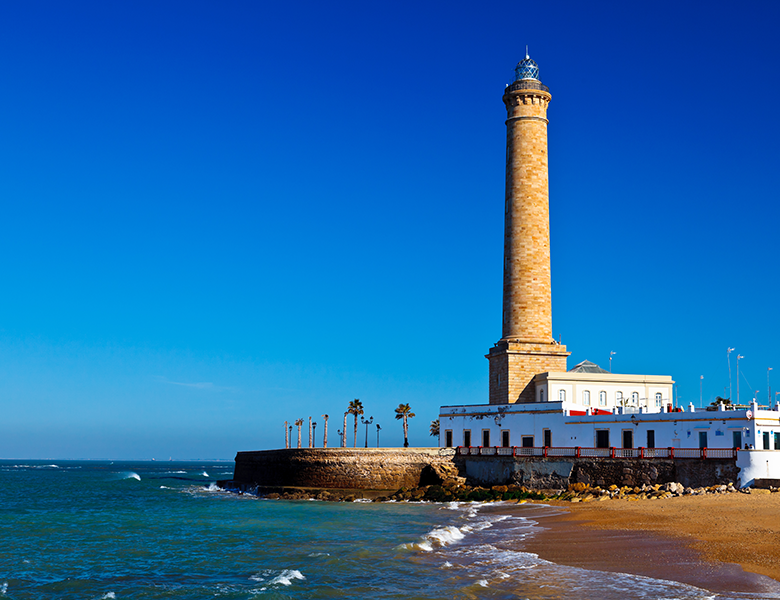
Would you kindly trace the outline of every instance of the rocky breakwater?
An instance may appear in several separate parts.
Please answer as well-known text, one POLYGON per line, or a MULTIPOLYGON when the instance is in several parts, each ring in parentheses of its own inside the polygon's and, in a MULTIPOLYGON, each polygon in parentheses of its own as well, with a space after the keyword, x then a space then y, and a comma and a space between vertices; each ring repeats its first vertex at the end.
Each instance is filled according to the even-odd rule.
POLYGON ((457 476, 457 468, 453 465, 452 456, 435 448, 326 448, 307 449, 301 448, 246 452, 239 452, 236 457, 233 480, 219 483, 224 487, 235 489, 267 488, 308 488, 394 491, 403 487, 409 488, 428 483, 437 483, 445 473, 457 476))
POLYGON ((760 489, 747 487, 738 488, 732 483, 693 488, 685 486, 677 481, 664 484, 633 486, 622 486, 612 485, 604 487, 581 483, 575 483, 568 486, 568 490, 556 496, 557 500, 573 502, 583 502, 613 500, 661 500, 676 497, 696 495, 741 493, 745 494, 770 493, 776 493, 778 488, 760 489))

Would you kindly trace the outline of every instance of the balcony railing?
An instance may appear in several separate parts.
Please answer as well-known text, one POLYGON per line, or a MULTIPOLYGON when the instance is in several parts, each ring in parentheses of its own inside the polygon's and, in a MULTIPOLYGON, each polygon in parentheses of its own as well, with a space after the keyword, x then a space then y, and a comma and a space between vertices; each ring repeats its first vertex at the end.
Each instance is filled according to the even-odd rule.
POLYGON ((737 459, 738 448, 630 448, 552 447, 465 447, 461 446, 454 449, 458 455, 487 456, 540 457, 551 458, 562 457, 585 458, 662 459, 737 459))
POLYGON ((506 88, 505 92, 520 90, 540 90, 549 93, 549 88, 538 81, 532 80, 519 80, 511 84, 506 88))

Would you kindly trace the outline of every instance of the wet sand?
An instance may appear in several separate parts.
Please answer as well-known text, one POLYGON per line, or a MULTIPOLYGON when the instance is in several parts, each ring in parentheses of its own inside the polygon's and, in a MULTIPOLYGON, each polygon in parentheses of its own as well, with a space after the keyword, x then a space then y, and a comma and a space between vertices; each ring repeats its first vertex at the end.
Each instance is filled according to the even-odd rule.
POLYGON ((780 494, 725 494, 636 501, 618 500, 572 504, 567 502, 545 502, 567 512, 558 516, 535 518, 545 530, 523 544, 524 549, 556 563, 604 571, 625 572, 688 583, 716 592, 780 593, 780 494))

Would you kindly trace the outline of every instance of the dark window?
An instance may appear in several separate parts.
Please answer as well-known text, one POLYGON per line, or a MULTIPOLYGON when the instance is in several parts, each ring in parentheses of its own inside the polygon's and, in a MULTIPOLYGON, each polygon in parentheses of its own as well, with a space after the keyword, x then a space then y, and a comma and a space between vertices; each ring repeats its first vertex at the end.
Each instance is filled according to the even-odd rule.
POLYGON ((623 448, 633 448, 633 430, 624 430, 622 433, 622 438, 623 448))
POLYGON ((780 450, 780 433, 774 433, 774 449, 776 450, 780 450))
POLYGON ((467 447, 471 447, 471 431, 469 430, 464 430, 463 435, 463 445, 467 447))
POLYGON ((732 431, 732 448, 742 449, 742 435, 741 431, 732 431))
POLYGON ((706 431, 700 431, 699 434, 699 448, 707 448, 708 446, 708 436, 706 431))
POLYGON ((550 447, 552 446, 551 435, 551 430, 547 429, 545 429, 543 433, 544 433, 544 446, 546 447, 550 447))
POLYGON ((522 436, 522 447, 529 448, 535 447, 534 446, 534 440, 533 436, 522 436))
POLYGON ((654 430, 648 430, 647 433, 647 443, 646 447, 649 448, 655 448, 655 434, 654 430))
POLYGON ((596 448, 610 448, 609 441, 609 430, 596 430, 596 448))
POLYGON ((482 446, 485 447, 489 447, 490 445, 490 431, 488 430, 483 430, 482 435, 482 446))
POLYGON ((445 433, 445 447, 449 447, 448 448, 453 446, 453 434, 451 430, 446 430, 445 433))
POLYGON ((508 431, 503 431, 501 432, 502 438, 502 446, 505 447, 509 447, 510 445, 510 432, 508 431))
POLYGON ((766 450, 772 449, 770 447, 770 439, 769 432, 764 432, 763 435, 763 449, 766 450))

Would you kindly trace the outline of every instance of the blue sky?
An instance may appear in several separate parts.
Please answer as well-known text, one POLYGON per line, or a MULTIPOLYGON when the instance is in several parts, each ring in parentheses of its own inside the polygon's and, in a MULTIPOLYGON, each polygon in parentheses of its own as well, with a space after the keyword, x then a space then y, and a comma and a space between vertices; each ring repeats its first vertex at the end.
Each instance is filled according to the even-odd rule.
POLYGON ((726 348, 739 351, 743 400, 751 387, 767 398, 767 369, 780 392, 778 297, 780 119, 777 112, 780 4, 774 3, 492 3, 486 8, 463 2, 404 3, 21 2, 0 4, 0 265, 0 458, 231 458, 236 451, 282 445, 283 421, 315 416, 329 413, 332 444, 348 401, 359 397, 382 430, 382 445, 401 445, 402 431, 392 412, 399 402, 411 403, 410 443, 429 445, 428 426, 441 405, 487 402, 487 349, 500 338, 505 132, 501 95, 527 45, 552 93, 549 133, 554 332, 572 352, 569 367, 586 358, 606 366, 612 350, 614 371, 673 375, 681 402, 698 401, 701 374, 705 404, 728 386, 726 348))

